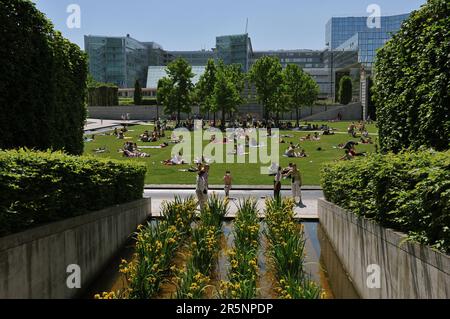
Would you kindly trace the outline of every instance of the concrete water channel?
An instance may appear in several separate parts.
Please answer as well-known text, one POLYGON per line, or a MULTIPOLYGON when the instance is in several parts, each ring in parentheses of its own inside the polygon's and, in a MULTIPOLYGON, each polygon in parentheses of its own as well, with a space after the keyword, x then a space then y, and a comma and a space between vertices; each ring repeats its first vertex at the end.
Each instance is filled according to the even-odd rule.
MULTIPOLYGON (((304 224, 306 261, 305 268, 312 278, 325 292, 326 298, 333 299, 359 298, 358 294, 353 285, 351 280, 342 265, 320 224, 317 215, 317 198, 323 196, 322 191, 305 191, 303 196, 305 205, 302 212, 297 212, 297 217, 301 215, 305 218, 297 218, 298 223, 304 224)), ((125 281, 118 271, 121 259, 130 260, 134 251, 134 244, 132 239, 105 269, 101 276, 86 291, 84 298, 92 298, 95 294, 105 291, 115 291, 127 286, 125 281)), ((222 280, 227 280, 227 274, 229 267, 226 252, 233 244, 233 204, 230 204, 230 213, 223 225, 223 233, 222 248, 218 257, 212 284, 218 284, 222 280)), ((274 289, 274 279, 265 252, 266 241, 262 235, 258 260, 260 272, 259 277, 259 298, 266 299, 275 298, 274 289)), ((193 191, 157 190, 152 191, 146 190, 145 197, 152 197, 152 221, 159 220, 159 208, 162 201, 173 199, 174 194, 185 198, 192 195, 193 191)), ((263 206, 264 198, 270 195, 270 191, 242 191, 234 194, 237 202, 241 198, 252 196, 259 201, 259 207, 263 206)), ((175 291, 175 285, 168 283, 162 287, 162 292, 158 298, 170 298, 175 291)), ((262 220, 261 225, 261 233, 265 226, 262 220)), ((288 195, 288 192, 283 192, 283 195, 288 195)), ((211 291, 211 298, 215 293, 211 291)))

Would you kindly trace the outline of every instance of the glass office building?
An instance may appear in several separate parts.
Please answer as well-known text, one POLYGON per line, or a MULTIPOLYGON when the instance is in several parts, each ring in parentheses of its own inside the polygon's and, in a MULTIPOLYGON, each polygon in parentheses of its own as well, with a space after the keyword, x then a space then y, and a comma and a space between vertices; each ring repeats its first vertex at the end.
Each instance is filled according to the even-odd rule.
POLYGON ((155 42, 143 42, 142 44, 147 48, 148 62, 148 66, 162 66, 166 65, 172 61, 173 61, 174 57, 168 52, 164 50, 162 46, 155 42))
POLYGON ((319 86, 320 89, 319 98, 327 98, 330 91, 330 74, 329 70, 325 68, 324 57, 324 51, 318 50, 285 50, 263 51, 255 51, 252 58, 251 65, 252 65, 260 58, 267 56, 278 58, 283 68, 290 64, 295 64, 312 76, 319 86))
POLYGON ((137 79, 144 87, 146 83, 146 79, 148 63, 148 57, 146 47, 138 41, 128 36, 123 37, 85 36, 85 50, 89 57, 89 70, 91 74, 96 81, 115 84, 120 88, 133 88, 137 79))
MULTIPOLYGON (((152 89, 157 89, 159 80, 167 76, 166 66, 149 66, 148 70, 147 87, 147 88, 152 89)), ((193 79, 192 77, 192 82, 195 86, 196 85, 200 79, 201 76, 205 73, 206 67, 207 66, 192 66, 192 72, 194 75, 193 79)))
POLYGON ((227 65, 237 64, 241 65, 243 71, 246 72, 249 70, 253 52, 251 41, 250 37, 246 34, 239 35, 220 36, 216 38, 216 50, 217 58, 222 61, 227 65))
POLYGON ((330 96, 335 98, 340 78, 345 75, 349 75, 353 80, 354 98, 358 99, 366 95, 367 78, 371 73, 377 50, 383 46, 395 33, 399 31, 404 20, 408 18, 410 14, 404 14, 392 16, 384 16, 380 18, 380 28, 370 28, 368 22, 373 22, 371 18, 367 17, 334 17, 329 20, 326 26, 326 43, 327 49, 324 53, 324 62, 326 66, 330 71, 330 77, 331 81, 330 90, 330 96))
POLYGON ((178 58, 182 58, 186 60, 191 66, 206 66, 209 59, 210 60, 211 59, 216 60, 216 55, 214 51, 200 50, 196 51, 168 51, 168 52, 172 57, 174 59, 178 58))
POLYGON ((326 26, 326 45, 332 50, 338 49, 342 45, 358 33, 363 32, 375 33, 382 34, 383 39, 388 40, 392 33, 396 33, 400 28, 403 21, 409 17, 409 14, 402 14, 404 15, 386 16, 381 17, 381 28, 372 28, 368 26, 368 17, 334 17, 329 20, 326 26))

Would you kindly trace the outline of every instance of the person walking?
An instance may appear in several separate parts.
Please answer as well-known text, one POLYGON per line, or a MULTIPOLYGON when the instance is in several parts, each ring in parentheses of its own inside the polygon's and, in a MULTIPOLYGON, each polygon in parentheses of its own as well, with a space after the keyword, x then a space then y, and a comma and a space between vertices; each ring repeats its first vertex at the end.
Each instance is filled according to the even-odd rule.
POLYGON ((294 201, 298 206, 303 206, 301 192, 302 180, 300 172, 297 168, 297 164, 293 164, 292 168, 293 169, 284 176, 287 177, 291 177, 292 179, 292 193, 294 201), (297 198, 299 198, 298 204, 297 202, 297 198))
POLYGON ((277 172, 274 179, 274 197, 276 200, 280 199, 281 186, 282 172, 282 168, 280 167, 278 167, 277 172))
POLYGON ((204 169, 202 168, 199 172, 197 176, 196 187, 196 194, 200 205, 200 209, 202 212, 204 208, 208 198, 208 191, 206 178, 206 173, 204 169))
POLYGON ((229 194, 232 187, 232 178, 231 173, 230 171, 226 171, 226 173, 224 177, 224 185, 225 197, 228 198, 229 198, 229 194))

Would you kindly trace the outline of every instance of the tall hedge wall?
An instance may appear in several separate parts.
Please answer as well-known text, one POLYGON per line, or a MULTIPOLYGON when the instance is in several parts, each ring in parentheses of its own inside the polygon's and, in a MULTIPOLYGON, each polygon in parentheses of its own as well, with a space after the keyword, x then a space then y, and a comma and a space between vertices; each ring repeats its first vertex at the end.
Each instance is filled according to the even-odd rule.
POLYGON ((128 202, 142 198, 146 169, 143 165, 127 162, 107 160, 100 160, 96 158, 71 156, 60 152, 35 152, 23 150, 0 151, 0 236, 44 223, 79 215, 114 205, 128 202))
POLYGON ((375 83, 373 91, 377 109, 377 118, 380 134, 380 147, 383 152, 391 151, 398 152, 404 148, 418 149, 423 146, 431 147, 439 151, 449 149, 450 135, 450 0, 428 0, 426 4, 419 10, 412 13, 409 19, 405 21, 401 29, 377 54, 375 66, 375 83))
POLYGON ((119 106, 118 91, 118 87, 112 86, 101 85, 96 87, 88 87, 88 106, 119 106))
POLYGON ((49 21, 42 13, 38 11, 32 2, 25 0, 0 0, 0 126, 1 130, 0 139, 0 149, 6 149, 22 147, 44 150, 50 148, 57 150, 63 149, 72 154, 81 154, 83 150, 83 128, 86 117, 86 109, 85 105, 86 95, 87 59, 79 47, 63 38, 61 34, 53 29, 53 25, 49 21))
POLYGON ((325 166, 322 172, 322 185, 326 199, 358 215, 373 219, 384 226, 398 230, 408 234, 410 238, 450 254, 450 151, 442 152, 433 152, 409 153, 405 152, 400 154, 374 155, 358 160, 336 163, 325 166))

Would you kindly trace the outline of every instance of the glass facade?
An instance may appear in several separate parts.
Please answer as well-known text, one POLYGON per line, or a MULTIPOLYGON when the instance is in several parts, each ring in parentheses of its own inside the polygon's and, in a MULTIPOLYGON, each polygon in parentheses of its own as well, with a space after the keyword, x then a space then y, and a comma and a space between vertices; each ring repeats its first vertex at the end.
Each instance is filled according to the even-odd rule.
POLYGON ((325 68, 324 57, 323 51, 313 50, 278 50, 276 51, 255 51, 251 61, 251 66, 260 58, 267 56, 275 57, 279 59, 283 68, 290 64, 294 64, 299 66, 306 72, 310 74, 319 86, 320 89, 319 98, 326 98, 330 91, 330 74, 329 70, 325 68))
POLYGON ((209 59, 216 59, 216 56, 214 51, 199 50, 200 51, 171 51, 167 52, 174 58, 172 59, 181 58, 182 58, 186 60, 191 66, 206 66, 209 59))
POLYGON ((130 37, 109 37, 85 36, 85 50, 89 57, 89 71, 95 80, 101 82, 112 83, 121 88, 130 88, 134 87, 135 81, 138 79, 143 87, 146 83, 146 78, 148 58, 146 47, 136 40, 130 37))
MULTIPOLYGON (((159 80, 167 76, 166 67, 167 66, 149 66, 148 70, 147 87, 147 88, 152 89, 157 89, 159 80)), ((194 73, 194 77, 192 78, 192 82, 194 85, 197 84, 200 79, 201 75, 205 74, 206 66, 192 66, 192 73, 194 73)))
POLYGON ((223 61, 227 65, 237 64, 241 65, 243 71, 246 72, 249 70, 252 57, 253 53, 251 42, 251 40, 247 34, 238 35, 222 36, 216 38, 216 48, 217 58, 223 61))
POLYGON ((381 28, 370 28, 367 23, 368 21, 368 17, 334 17, 329 20, 326 26, 326 45, 333 50, 339 47, 356 34, 360 32, 379 33, 384 34, 387 39, 391 33, 397 32, 400 28, 403 21, 409 17, 409 14, 402 14, 404 15, 388 16, 381 17, 381 28))

